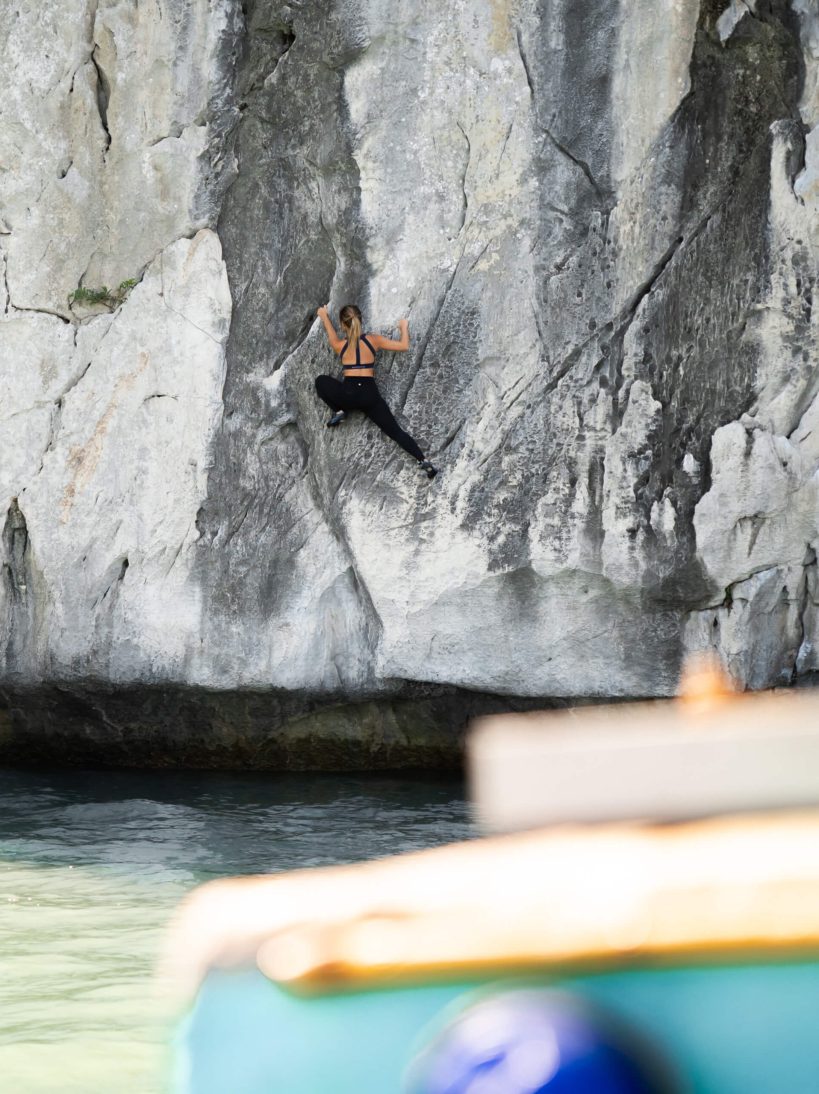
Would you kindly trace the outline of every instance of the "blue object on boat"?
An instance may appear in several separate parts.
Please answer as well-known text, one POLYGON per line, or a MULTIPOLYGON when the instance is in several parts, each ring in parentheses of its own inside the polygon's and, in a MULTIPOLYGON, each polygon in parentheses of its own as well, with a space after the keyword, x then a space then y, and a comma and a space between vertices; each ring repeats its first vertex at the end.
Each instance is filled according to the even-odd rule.
POLYGON ((545 990, 520 989, 497 992, 472 1002, 437 1034, 411 1067, 407 1094, 606 1094, 671 1094, 679 1088, 652 1045, 606 1013, 568 993, 545 990))
MULTIPOLYGON (((303 996, 283 990, 256 970, 212 971, 202 986, 192 1012, 177 1034, 173 1094, 398 1094, 416 1057, 447 1021, 476 998, 480 984, 455 982, 303 996)), ((664 969, 638 969, 563 978, 559 986, 606 1008, 657 1045, 683 1080, 687 1094, 817 1094, 819 1090, 819 1038, 816 1033, 816 1014, 819 1003, 819 962, 807 960, 801 963, 730 965, 664 969)), ((547 979, 534 977, 525 982, 485 984, 485 990, 550 987, 547 979)))

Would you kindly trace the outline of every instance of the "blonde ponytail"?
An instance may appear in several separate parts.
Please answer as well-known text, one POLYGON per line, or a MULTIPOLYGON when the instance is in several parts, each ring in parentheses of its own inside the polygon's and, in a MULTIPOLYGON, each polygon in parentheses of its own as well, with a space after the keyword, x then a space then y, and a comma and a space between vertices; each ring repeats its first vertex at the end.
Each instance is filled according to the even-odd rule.
POLYGON ((360 309, 354 304, 347 304, 342 307, 339 314, 342 325, 349 334, 349 341, 353 350, 357 349, 358 344, 362 333, 362 319, 360 309))

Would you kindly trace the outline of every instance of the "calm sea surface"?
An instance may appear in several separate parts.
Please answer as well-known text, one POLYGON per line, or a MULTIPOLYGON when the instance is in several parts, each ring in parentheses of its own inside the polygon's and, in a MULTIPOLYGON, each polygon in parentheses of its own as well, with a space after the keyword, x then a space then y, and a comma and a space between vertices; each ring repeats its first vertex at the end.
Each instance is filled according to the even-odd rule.
POLYGON ((157 1001, 152 975, 163 928, 176 905, 192 887, 211 878, 354 861, 451 842, 474 835, 462 785, 455 781, 389 777, 275 776, 174 773, 86 772, 32 773, 0 770, 0 1089, 16 1093, 148 1094, 165 1090, 168 1020, 157 1001))

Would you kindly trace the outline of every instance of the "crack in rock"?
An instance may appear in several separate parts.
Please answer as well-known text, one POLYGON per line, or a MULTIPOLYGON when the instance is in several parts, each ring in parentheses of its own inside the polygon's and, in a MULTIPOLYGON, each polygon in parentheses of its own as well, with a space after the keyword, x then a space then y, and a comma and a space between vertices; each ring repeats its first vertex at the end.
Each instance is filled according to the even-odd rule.
POLYGON ((530 68, 525 53, 523 46, 520 28, 516 28, 516 39, 518 47, 519 55, 526 79, 530 94, 531 99, 534 105, 535 99, 534 86, 530 68))
POLYGON ((427 325, 426 333, 421 344, 416 366, 411 373, 398 408, 403 411, 415 381, 422 367, 429 344, 453 284, 458 271, 463 254, 463 250, 461 255, 455 264, 453 271, 449 278, 438 305, 434 314, 427 325))
POLYGON ((602 190, 594 177, 588 164, 577 156, 566 146, 556 138, 549 128, 542 126, 542 130, 557 150, 581 171, 601 203, 605 205, 607 200, 602 190))
POLYGON ((467 147, 467 159, 461 177, 461 185, 463 201, 461 220, 457 229, 456 236, 463 229, 466 219, 468 208, 468 199, 465 186, 466 178, 469 170, 471 159, 471 143, 468 135, 459 122, 455 123, 465 138, 467 147))
POLYGON ((120 587, 124 579, 129 566, 129 558, 126 556, 115 561, 108 569, 106 575, 108 583, 103 593, 94 602, 93 606, 96 607, 101 604, 111 595, 111 605, 112 609, 117 599, 120 587))
POLYGON ((49 431, 46 444, 41 455, 41 460, 34 477, 39 476, 43 469, 46 457, 53 448, 60 428, 62 415, 62 401, 59 397, 52 406, 49 424, 49 431))
POLYGON ((2 254, 3 266, 3 279, 5 295, 4 310, 4 314, 8 315, 11 304, 10 292, 8 280, 7 267, 7 258, 5 249, 0 249, 0 254, 2 254))
POLYGON ((30 306, 20 306, 10 303, 10 306, 13 311, 24 313, 33 313, 49 315, 58 319, 65 324, 70 325, 77 321, 68 318, 59 312, 47 308, 30 306))
POLYGON ((97 104, 101 124, 106 136, 106 143, 103 152, 103 160, 110 147, 112 138, 108 125, 108 107, 110 102, 111 86, 105 73, 96 56, 99 46, 95 44, 89 56, 96 72, 97 80, 97 104))
MULTIPOLYGON (((560 153, 582 172, 601 204, 606 206, 610 199, 604 192, 594 177, 589 164, 571 151, 565 144, 560 141, 548 127, 541 124, 540 128, 555 148, 560 153)), ((520 28, 516 28, 516 38, 520 60, 524 71, 535 114, 537 116, 536 102, 533 78, 531 70, 523 45, 520 28)))
POLYGON ((19 504, 18 496, 11 499, 2 536, 5 549, 6 557, 3 567, 7 580, 7 586, 14 601, 25 601, 28 587, 27 572, 27 559, 30 547, 27 523, 19 504))
POLYGON ((808 615, 816 606, 814 598, 817 572, 816 566, 817 558, 815 549, 808 543, 803 564, 803 572, 798 589, 799 605, 797 616, 798 631, 791 683, 796 683, 798 677, 805 669, 805 665, 813 650, 813 644, 810 637, 806 620, 808 615))
POLYGON ((20 507, 18 497, 14 496, 11 500, 2 533, 2 540, 5 557, 2 567, 2 579, 7 591, 7 605, 6 618, 0 629, 5 636, 5 668, 7 676, 16 674, 24 668, 27 651, 34 623, 34 591, 32 585, 31 542, 25 516, 20 507))
POLYGON ((674 258, 684 241, 684 236, 679 236, 669 246, 657 262, 649 275, 637 289, 615 318, 591 334, 582 342, 571 350, 542 390, 542 398, 552 393, 580 359, 585 349, 599 337, 608 334, 611 338, 622 341, 634 320, 641 305, 654 289, 657 283, 674 258))

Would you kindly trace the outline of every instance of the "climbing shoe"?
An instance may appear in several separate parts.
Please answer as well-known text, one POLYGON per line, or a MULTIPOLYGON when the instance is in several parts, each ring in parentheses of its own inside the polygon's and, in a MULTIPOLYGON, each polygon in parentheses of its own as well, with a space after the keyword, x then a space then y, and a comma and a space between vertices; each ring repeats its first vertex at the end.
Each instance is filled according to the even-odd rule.
POLYGON ((345 420, 346 416, 346 412, 343 410, 339 410, 333 414, 333 416, 327 421, 326 425, 329 427, 335 427, 345 420))
POLYGON ((426 459, 420 462, 420 467, 427 475, 428 479, 433 479, 438 472, 438 469, 434 467, 430 460, 426 459))

